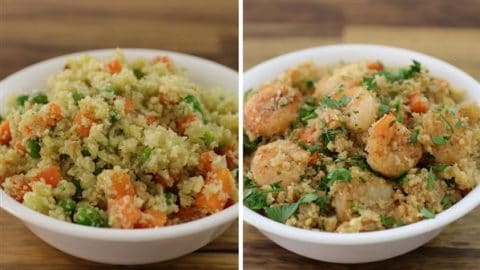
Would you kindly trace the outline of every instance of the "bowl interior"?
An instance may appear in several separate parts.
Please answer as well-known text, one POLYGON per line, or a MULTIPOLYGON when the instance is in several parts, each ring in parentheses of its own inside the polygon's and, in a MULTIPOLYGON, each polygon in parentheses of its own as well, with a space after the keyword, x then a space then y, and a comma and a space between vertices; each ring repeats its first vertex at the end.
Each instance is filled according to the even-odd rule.
MULTIPOLYGON (((136 241, 151 240, 156 238, 169 237, 196 232, 232 221, 238 216, 238 203, 216 214, 194 221, 177 225, 160 228, 136 230, 125 230, 88 227, 60 221, 34 211, 17 202, 0 189, 0 206, 12 214, 29 223, 46 228, 51 228, 61 233, 81 235, 87 238, 102 239, 117 241, 136 241)), ((238 93, 238 73, 219 64, 194 56, 168 51, 145 49, 121 49, 128 60, 139 58, 152 58, 159 55, 168 55, 178 67, 186 69, 190 80, 206 88, 219 87, 227 91, 238 93)), ((32 65, 9 76, 0 82, 0 112, 4 111, 5 101, 11 94, 26 93, 36 90, 45 90, 47 79, 61 70, 67 58, 74 58, 86 54, 100 58, 110 57, 116 49, 103 49, 76 53, 58 57, 32 65)))
MULTIPOLYGON (((387 66, 407 66, 411 64, 413 59, 419 61, 433 76, 445 79, 454 87, 458 89, 464 89, 467 93, 467 99, 476 101, 480 105, 480 85, 476 80, 457 68, 441 60, 421 53, 393 47, 360 44, 338 45, 313 48, 286 54, 259 64, 246 72, 244 76, 244 84, 243 91, 256 88, 264 83, 274 79, 285 70, 306 61, 312 61, 321 67, 339 63, 340 61, 349 62, 371 59, 377 59, 381 61, 387 66)), ((466 197, 449 209, 437 215, 434 219, 421 221, 404 227, 380 231, 351 234, 345 234, 310 231, 292 227, 271 220, 245 207, 244 207, 244 220, 262 230, 284 237, 310 242, 318 242, 336 244, 363 244, 393 240, 415 235, 443 227, 466 214, 480 204, 480 186, 476 186, 466 197)))

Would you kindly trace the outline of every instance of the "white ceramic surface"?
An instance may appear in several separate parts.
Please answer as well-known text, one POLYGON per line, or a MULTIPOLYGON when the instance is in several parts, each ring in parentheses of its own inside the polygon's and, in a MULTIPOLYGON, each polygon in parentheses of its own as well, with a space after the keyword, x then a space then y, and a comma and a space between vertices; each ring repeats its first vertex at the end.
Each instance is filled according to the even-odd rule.
MULTIPOLYGON (((353 234, 344 234, 310 231, 292 227, 273 221, 254 212, 244 206, 244 220, 257 228, 275 243, 291 251, 306 257, 318 260, 340 263, 362 263, 383 260, 406 253, 426 243, 438 235, 444 227, 465 215, 480 204, 480 186, 476 186, 466 197, 449 209, 437 215, 434 219, 426 220, 402 227, 388 230, 353 234)), ((257 87, 266 81, 272 80, 279 74, 286 69, 308 60, 312 60, 319 65, 328 65, 344 61, 349 62, 368 59, 378 59, 388 66, 409 66, 412 59, 418 60, 434 76, 447 79, 454 87, 467 90, 469 99, 476 100, 480 105, 480 84, 468 75, 457 68, 436 58, 420 53, 398 48, 373 45, 351 44, 353 45, 339 45, 313 48, 287 54, 262 63, 247 71, 244 77, 244 91, 257 87)))
MULTIPOLYGON (((124 230, 104 228, 95 228, 59 221, 29 209, 10 197, 0 189, 0 207, 21 220, 39 237, 51 245, 69 254, 85 259, 104 263, 117 264, 139 264, 163 261, 182 256, 196 250, 212 241, 224 232, 232 223, 238 215, 238 203, 218 213, 192 222, 155 229, 124 230)), ((236 72, 224 66, 193 56, 166 51, 143 49, 122 49, 128 60, 140 57, 150 58, 160 55, 168 55, 180 67, 187 69, 191 80, 205 87, 218 87, 238 93, 238 77, 236 72)), ((51 59, 28 67, 6 78, 0 82, 0 111, 3 111, 5 98, 13 93, 28 92, 34 89, 45 89, 47 78, 61 70, 66 59, 72 57, 76 57, 87 53, 93 56, 103 58, 110 56, 115 49, 106 49, 72 54, 51 59)))

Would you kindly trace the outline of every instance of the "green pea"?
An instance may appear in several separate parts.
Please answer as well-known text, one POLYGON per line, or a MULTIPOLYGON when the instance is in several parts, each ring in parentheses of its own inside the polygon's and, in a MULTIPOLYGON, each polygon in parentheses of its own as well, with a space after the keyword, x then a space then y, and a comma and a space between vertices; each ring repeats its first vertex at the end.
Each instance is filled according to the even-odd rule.
POLYGON ((28 154, 31 158, 38 159, 41 157, 40 153, 41 147, 39 143, 37 141, 29 139, 29 140, 26 141, 26 149, 28 154))
POLYGON ((38 104, 47 104, 49 102, 48 98, 45 94, 39 93, 40 94, 36 94, 32 99, 32 102, 38 104))
POLYGON ((147 161, 150 157, 152 152, 153 152, 153 148, 147 147, 143 149, 140 155, 140 159, 141 163, 143 163, 147 161))
POLYGON ((60 201, 58 205, 63 209, 66 214, 71 215, 74 211, 76 207, 76 202, 71 199, 64 199, 60 201))
POLYGON ((78 207, 74 215, 73 219, 74 223, 75 223, 88 226, 99 227, 106 227, 107 225, 107 221, 106 219, 99 210, 98 208, 88 205, 83 205, 79 207, 78 207))
POLYGON ((73 92, 72 95, 72 97, 76 103, 85 97, 86 96, 81 93, 77 92, 73 92))
POLYGON ((23 105, 28 101, 29 97, 28 95, 21 95, 17 97, 16 100, 17 105, 21 106, 25 106, 23 105))

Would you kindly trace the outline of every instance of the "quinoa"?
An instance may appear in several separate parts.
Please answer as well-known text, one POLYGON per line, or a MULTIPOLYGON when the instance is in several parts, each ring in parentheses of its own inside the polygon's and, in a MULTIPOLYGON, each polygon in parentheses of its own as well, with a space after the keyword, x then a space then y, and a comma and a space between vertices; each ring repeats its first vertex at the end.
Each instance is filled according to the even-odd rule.
POLYGON ((189 80, 186 71, 178 68, 168 56, 159 56, 153 59, 136 59, 129 62, 119 50, 107 59, 99 59, 86 55, 66 61, 62 71, 49 78, 47 88, 41 91, 35 90, 30 94, 12 96, 8 101, 0 128, 0 185, 6 193, 30 208, 60 220, 91 226, 122 228, 145 228, 172 225, 197 219, 220 211, 237 201, 237 185, 236 176, 237 164, 238 118, 236 98, 233 94, 222 89, 205 89, 189 80))

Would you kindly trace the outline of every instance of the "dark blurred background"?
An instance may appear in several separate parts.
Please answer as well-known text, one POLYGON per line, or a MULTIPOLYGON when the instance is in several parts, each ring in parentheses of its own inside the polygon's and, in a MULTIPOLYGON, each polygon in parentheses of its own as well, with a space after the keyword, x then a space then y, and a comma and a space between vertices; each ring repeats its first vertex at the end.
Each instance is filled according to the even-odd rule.
MULTIPOLYGON (((305 48, 340 43, 373 43, 391 45, 423 52, 445 60, 459 67, 480 81, 480 0, 290 0, 244 0, 244 66, 246 70, 255 65, 270 58, 289 52, 305 48)), ((329 264, 315 261, 296 255, 281 248, 263 236, 252 226, 244 224, 244 269, 319 269, 340 270, 387 269, 391 270, 422 269, 448 270, 473 269, 480 269, 480 207, 468 215, 449 226, 436 238, 425 246, 400 257, 372 264, 354 265, 329 264)))
POLYGON ((244 0, 244 31, 245 69, 269 58, 291 51, 309 47, 338 43, 376 43, 396 46, 419 51, 444 59, 462 68, 478 79, 480 78, 480 0, 298 0, 294 1, 284 0, 244 0))
POLYGON ((78 51, 101 48, 122 47, 150 48, 176 51, 191 54, 210 59, 235 69, 238 65, 238 2, 234 0, 108 0, 101 1, 95 0, 73 1, 69 0, 0 0, 0 79, 25 66, 51 57, 78 51))

